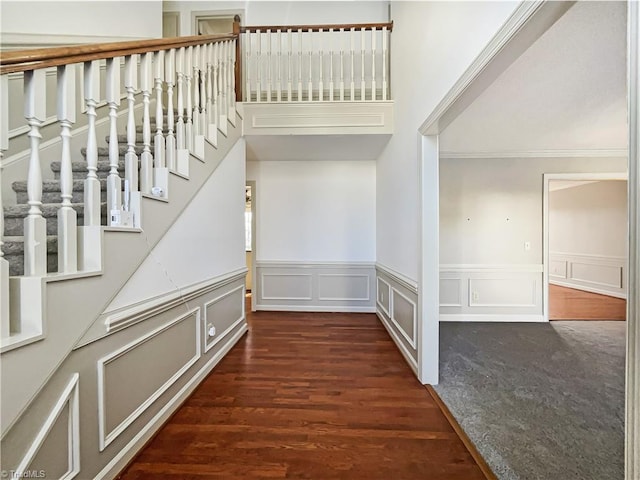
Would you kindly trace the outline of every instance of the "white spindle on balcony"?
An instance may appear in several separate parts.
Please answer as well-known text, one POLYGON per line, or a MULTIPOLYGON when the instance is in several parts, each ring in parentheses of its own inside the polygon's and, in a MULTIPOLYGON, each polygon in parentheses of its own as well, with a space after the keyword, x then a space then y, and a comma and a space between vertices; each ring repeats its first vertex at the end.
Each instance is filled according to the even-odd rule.
MULTIPOLYGON (((245 34, 244 48, 245 46, 245 73, 245 90, 244 94, 243 99, 247 102, 251 101, 251 51, 252 35, 250 31, 245 34)), ((213 46, 217 49, 217 43, 213 46)), ((215 89, 214 92, 215 95, 215 89)))
POLYGON ((324 29, 320 28, 318 37, 319 51, 318 55, 319 71, 318 96, 318 100, 322 102, 324 99, 324 81, 323 66, 324 62, 323 41, 323 30, 324 29))
POLYGON ((186 147, 189 151, 193 151, 194 147, 193 128, 193 122, 192 117, 193 113, 192 100, 192 94, 193 56, 193 47, 189 46, 185 52, 185 61, 184 66, 186 85, 186 118, 185 131, 186 147))
POLYGON ((387 100, 387 27, 385 26, 382 30, 382 100, 385 101, 387 100))
POLYGON ((363 27, 361 30, 361 73, 360 100, 363 101, 366 99, 366 93, 365 72, 365 53, 366 49, 365 42, 365 30, 363 27))
POLYGON ((278 36, 277 37, 278 41, 277 42, 278 47, 277 52, 277 73, 276 94, 276 98, 277 102, 281 102, 282 98, 282 36, 282 30, 278 28, 277 32, 278 36))
POLYGON ((350 87, 350 100, 353 101, 355 100, 355 28, 352 27, 350 30, 350 51, 351 67, 351 71, 350 80, 351 78, 350 87))
POLYGON ((266 101, 271 103, 272 97, 272 41, 271 30, 267 29, 266 33, 267 45, 267 96, 266 101))
POLYGON ((235 80, 236 58, 236 40, 227 42, 229 43, 229 59, 228 78, 229 92, 228 96, 229 100, 229 110, 228 117, 230 122, 234 127, 236 124, 236 84, 235 80))
MULTIPOLYGON (((130 192, 136 192, 139 190, 138 169, 138 157, 135 150, 136 138, 137 134, 136 130, 135 113, 135 95, 138 84, 138 55, 130 55, 125 57, 125 78, 124 85, 127 92, 127 104, 128 108, 127 117, 127 151, 125 155, 125 178, 130 192)), ((130 198, 124 198, 125 203, 129 204, 130 198)))
POLYGON ((377 99, 376 86, 376 70, 375 66, 376 50, 376 29, 374 26, 371 31, 371 51, 372 67, 371 100, 374 101, 377 99))
POLYGON ((57 67, 57 117, 61 127, 61 158, 60 181, 62 203, 57 215, 58 225, 58 272, 63 273, 73 273, 77 271, 78 265, 77 220, 77 212, 72 208, 73 180, 71 152, 71 129, 76 120, 76 75, 75 65, 66 65, 57 67))
POLYGON ((176 50, 172 49, 165 53, 165 79, 167 86, 167 132, 165 149, 166 155, 166 166, 171 170, 176 170, 176 140, 174 130, 174 89, 176 72, 175 71, 175 60, 176 50))
POLYGON ((153 156, 151 152, 151 137, 150 114, 150 100, 152 85, 152 69, 153 53, 146 53, 141 57, 140 72, 140 86, 143 98, 143 151, 141 155, 140 166, 140 191, 145 194, 150 194, 153 187, 153 156))
POLYGON ((154 54, 154 80, 156 96, 156 131, 154 139, 154 164, 155 168, 165 168, 165 144, 163 132, 163 118, 164 114, 163 101, 163 95, 164 69, 164 61, 165 51, 159 51, 154 54))
POLYGON ((84 226, 99 226, 101 223, 101 212, 100 183, 97 176, 98 157, 96 131, 96 107, 100 99, 100 67, 98 61, 90 61, 84 63, 84 99, 86 107, 86 112, 88 120, 88 134, 86 152, 87 169, 88 171, 84 187, 84 226))
POLYGON ((298 29, 298 88, 298 92, 297 101, 303 101, 303 88, 302 75, 303 67, 302 63, 303 57, 303 40, 302 42, 303 34, 302 29, 298 29))
POLYGON ((309 40, 309 47, 308 56, 309 60, 308 64, 309 68, 308 73, 308 80, 307 85, 308 95, 307 99, 311 102, 313 99, 313 30, 309 28, 308 32, 309 40))
MULTIPOLYGON (((340 42, 340 83, 339 87, 340 91, 340 101, 344 101, 344 47, 343 42, 340 42)), ((340 28, 340 38, 342 39, 344 35, 344 28, 340 28)))
POLYGON ((106 99, 109 110, 110 128, 108 153, 110 170, 107 179, 107 208, 109 221, 109 225, 113 225, 113 220, 112 211, 118 211, 122 209, 122 181, 119 175, 118 169, 119 165, 119 152, 117 122, 117 110, 120 104, 120 70, 121 66, 120 57, 107 59, 106 84, 106 99))
POLYGON ((334 31, 332 27, 329 31, 330 36, 329 37, 330 62, 329 76, 330 80, 329 87, 329 101, 334 101, 334 52, 332 40, 333 38, 333 33, 334 31))
MULTIPOLYGON (((2 196, 2 183, 0 180, 0 338, 7 338, 10 334, 9 282, 9 263, 4 257, 4 244, 3 240, 4 234, 4 214, 2 196)), ((0 77, 0 161, 2 160, 3 152, 8 149, 8 135, 9 127, 8 123, 9 113, 8 75, 4 75, 0 77)))
POLYGON ((287 28, 288 48, 288 53, 287 57, 288 61, 287 75, 288 73, 287 94, 287 99, 290 103, 292 100, 292 77, 293 63, 292 59, 293 55, 292 40, 292 30, 287 28))

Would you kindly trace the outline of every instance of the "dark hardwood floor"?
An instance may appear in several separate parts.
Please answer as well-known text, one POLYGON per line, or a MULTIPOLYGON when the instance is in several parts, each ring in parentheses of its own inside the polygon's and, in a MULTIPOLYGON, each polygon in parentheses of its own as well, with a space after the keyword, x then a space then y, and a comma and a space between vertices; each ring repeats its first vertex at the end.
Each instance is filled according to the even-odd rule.
POLYGON ((471 480, 487 478, 432 397, 416 379, 374 314, 312 314, 261 312, 249 316, 250 331, 222 361, 121 476, 122 480, 159 479, 280 479, 289 478, 323 480, 334 479, 372 480, 471 480))
POLYGON ((549 316, 550 320, 626 320, 626 300, 614 297, 587 292, 570 288, 553 285, 549 285, 549 316))

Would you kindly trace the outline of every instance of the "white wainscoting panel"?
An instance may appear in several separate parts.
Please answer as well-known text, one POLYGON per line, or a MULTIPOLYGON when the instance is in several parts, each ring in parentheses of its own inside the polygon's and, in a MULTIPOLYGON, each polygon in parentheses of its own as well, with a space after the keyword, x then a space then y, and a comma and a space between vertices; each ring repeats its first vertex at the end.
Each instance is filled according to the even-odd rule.
POLYGON ((523 321, 527 322, 543 320, 542 265, 504 265, 461 264, 457 265, 441 265, 440 274, 440 321, 523 321))
POLYGON ((362 312, 375 312, 375 270, 373 264, 364 263, 328 262, 266 262, 256 261, 257 285, 256 310, 362 312))
POLYGON ((244 135, 289 135, 334 134, 338 135, 351 134, 393 134, 393 101, 378 102, 348 102, 320 103, 308 102, 274 103, 244 103, 244 135))
POLYGON ((623 298, 627 298, 627 260, 623 257, 617 257, 556 252, 550 252, 549 265, 549 282, 552 284, 600 294, 623 298))
POLYGON ((198 307, 166 323, 102 358, 98 359, 98 410, 100 450, 101 452, 147 409, 193 365, 197 362, 201 355, 200 320, 200 308, 198 307), (122 395, 123 390, 129 394, 122 395))
POLYGON ((376 271, 378 290, 376 305, 376 311, 377 315, 411 368, 417 373, 418 366, 417 361, 418 356, 417 349, 418 293, 415 284, 407 282, 404 278, 399 276, 392 269, 376 263, 376 271))
POLYGON ((245 285, 243 284, 209 301, 204 304, 203 327, 205 339, 205 353, 225 338, 239 325, 245 321, 245 285), (209 331, 212 325, 215 329, 215 335, 211 336, 209 331))
POLYGON ((53 478, 69 480, 77 476, 80 471, 79 374, 75 372, 67 384, 23 459, 15 470, 13 478, 29 478, 25 475, 38 474, 42 471, 46 472, 48 478, 53 478))

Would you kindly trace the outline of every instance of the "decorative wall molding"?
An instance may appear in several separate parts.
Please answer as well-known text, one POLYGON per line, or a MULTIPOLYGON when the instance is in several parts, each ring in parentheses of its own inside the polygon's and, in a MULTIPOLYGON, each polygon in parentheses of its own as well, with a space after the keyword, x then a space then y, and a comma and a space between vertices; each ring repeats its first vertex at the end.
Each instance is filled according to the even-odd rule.
POLYGON ((393 273, 389 274, 387 269, 376 265, 376 283, 378 287, 376 302, 376 314, 398 347, 400 351, 416 374, 418 373, 417 333, 418 329, 418 292, 410 284, 393 273))
POLYGON ((95 480, 106 480, 114 478, 121 472, 137 453, 182 403, 187 398, 248 330, 245 324, 241 329, 230 338, 219 351, 214 354, 206 363, 158 412, 111 460, 95 477, 95 480))
POLYGON ((79 373, 74 373, 68 382, 39 432, 25 455, 13 474, 12 478, 27 478, 28 470, 37 454, 66 406, 68 406, 69 415, 68 416, 68 458, 69 462, 67 471, 61 478, 61 480, 70 480, 77 476, 80 471, 80 428, 79 424, 80 420, 79 407, 79 373))
POLYGON ((203 306, 203 328, 205 340, 205 354, 221 341, 232 331, 246 319, 245 308, 245 301, 244 297, 245 289, 245 285, 243 284, 206 302, 203 306), (221 301, 230 297, 237 292, 240 292, 240 303, 241 314, 239 318, 233 321, 225 330, 220 333, 216 333, 211 342, 208 342, 209 337, 208 332, 208 326, 211 322, 215 327, 215 318, 209 318, 209 307, 219 304, 221 301))
POLYGON ((391 278, 394 282, 398 283, 407 289, 417 294, 418 290, 418 283, 414 280, 387 266, 377 261, 375 265, 376 270, 382 271, 387 277, 391 278))
POLYGON ((99 317, 101 321, 95 323, 104 327, 99 335, 91 335, 83 337, 75 348, 79 348, 106 335, 146 320, 186 302, 241 279, 246 275, 247 269, 242 268, 183 288, 179 290, 174 290, 131 305, 114 310, 105 312, 99 317))
POLYGON ((192 366, 199 360, 201 355, 200 308, 198 307, 170 321, 127 344, 97 361, 98 375, 98 409, 99 431, 99 448, 101 452, 121 434, 192 366), (108 431, 107 420, 107 412, 108 406, 106 393, 108 386, 106 382, 106 370, 109 364, 123 357, 137 348, 167 332, 173 327, 191 318, 195 319, 195 337, 194 354, 174 373, 123 420, 114 428, 108 431))
POLYGON ((627 299, 627 260, 623 257, 605 256, 586 254, 578 254, 562 252, 549 252, 549 283, 575 289, 627 299))
POLYGON ((536 264, 513 265, 491 264, 442 264, 440 271, 440 319, 450 321, 466 320, 471 321, 539 321, 543 314, 542 303, 543 299, 542 286, 543 266, 536 264))
POLYGON ((375 289, 375 271, 373 263, 361 262, 298 262, 256 261, 256 310, 359 312, 375 312, 375 301, 373 293, 375 289))
POLYGON ((475 159, 530 158, 627 158, 628 150, 622 149, 583 149, 555 150, 551 149, 545 150, 501 151, 491 152, 440 152, 440 159, 475 159))
POLYGON ((325 102, 249 103, 244 103, 245 135, 298 135, 321 134, 393 134, 393 101, 381 101, 379 102, 325 102))

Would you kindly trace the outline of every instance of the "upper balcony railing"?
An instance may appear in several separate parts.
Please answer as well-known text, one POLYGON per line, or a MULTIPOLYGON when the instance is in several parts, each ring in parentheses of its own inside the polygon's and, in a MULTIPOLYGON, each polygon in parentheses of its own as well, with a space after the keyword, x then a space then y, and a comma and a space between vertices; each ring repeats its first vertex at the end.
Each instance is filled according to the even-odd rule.
POLYGON ((241 35, 242 55, 238 55, 238 60, 242 62, 242 73, 238 72, 236 90, 243 102, 385 101, 389 99, 389 38, 394 22, 373 24, 294 25, 268 26, 241 26, 236 23, 234 30, 241 35))

